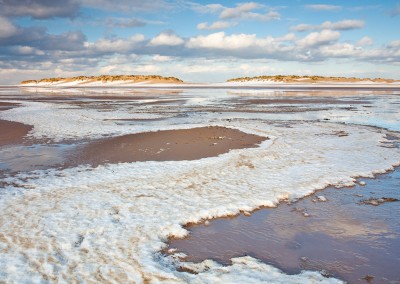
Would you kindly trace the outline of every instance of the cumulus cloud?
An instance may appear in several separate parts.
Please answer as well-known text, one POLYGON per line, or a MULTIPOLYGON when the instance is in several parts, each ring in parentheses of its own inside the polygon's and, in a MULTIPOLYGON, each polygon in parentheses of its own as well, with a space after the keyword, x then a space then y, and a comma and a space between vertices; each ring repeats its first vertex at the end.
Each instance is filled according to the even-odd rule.
POLYGON ((276 20, 280 19, 280 14, 274 10, 265 11, 268 10, 266 6, 262 4, 254 2, 246 2, 244 3, 240 3, 233 7, 227 7, 220 4, 209 4, 207 5, 193 4, 192 9, 200 13, 219 13, 219 18, 223 20, 234 19, 265 21, 276 20))
POLYGON ((323 46, 317 51, 319 52, 321 57, 332 58, 354 57, 361 54, 361 49, 351 44, 347 43, 335 43, 337 44, 323 46))
POLYGON ((19 16, 29 16, 36 19, 45 19, 57 17, 73 17, 77 15, 79 9, 79 5, 78 1, 74 0, 65 0, 60 3, 59 1, 49 0, 2 0, 0 3, 1 5, 0 14, 6 16, 10 17, 19 16))
POLYGON ((225 19, 239 19, 254 20, 265 21, 276 20, 280 18, 280 14, 275 11, 270 11, 266 13, 262 13, 252 12, 255 10, 259 10, 265 7, 259 3, 251 2, 244 3, 238 4, 233 8, 224 8, 220 14, 218 18, 225 19))
POLYGON ((114 27, 129 28, 142 27, 146 25, 147 23, 144 21, 140 19, 134 18, 107 18, 105 22, 107 26, 114 27))
POLYGON ((120 0, 116 1, 102 0, 80 0, 82 3, 82 5, 98 9, 109 11, 129 12, 146 11, 150 12, 159 11, 162 9, 169 9, 172 5, 163 0, 154 0, 150 1, 136 0, 120 0))
MULTIPOLYGON (((391 41, 388 45, 387 44, 388 48, 393 49, 400 48, 400 44, 400 40, 394 40, 396 41, 391 41)), ((400 49, 398 51, 399 55, 400 53, 400 49)))
POLYGON ((315 4, 311 5, 305 5, 306 8, 316 11, 338 11, 342 9, 342 7, 340 6, 334 5, 318 4, 315 4))
POLYGON ((0 16, 0 21, 1 25, 0 30, 0 46, 29 46, 34 47, 40 50, 58 50, 62 51, 69 50, 81 50, 87 37, 82 32, 78 31, 68 32, 56 35, 47 33, 46 28, 40 27, 23 27, 11 25, 9 21, 3 19, 3 22, 0 16))
POLYGON ((8 18, 2 17, 0 15, 0 38, 8 38, 14 35, 18 32, 18 28, 7 19, 8 18))
POLYGON ((211 55, 238 58, 262 58, 266 57, 271 58, 282 59, 295 58, 297 54, 293 53, 295 47, 292 45, 288 45, 284 44, 290 37, 273 38, 273 37, 258 38, 255 34, 237 34, 227 35, 223 32, 219 32, 204 36, 202 35, 190 38, 186 44, 187 48, 195 50, 195 53, 204 55, 213 56, 211 55))
POLYGON ((42 40, 36 44, 38 48, 45 50, 72 51, 81 50, 84 48, 84 44, 86 40, 86 36, 80 31, 71 32, 63 33, 59 35, 48 35, 44 36, 42 40))
POLYGON ((144 35, 140 34, 137 34, 126 39, 119 38, 113 39, 100 39, 93 43, 86 43, 86 47, 90 50, 95 52, 108 53, 125 53, 130 52, 140 45, 145 39, 144 35))
POLYGON ((188 42, 187 45, 188 48, 204 48, 225 49, 234 49, 252 46, 251 45, 255 42, 256 36, 255 34, 236 34, 228 36, 223 32, 215 33, 205 36, 199 36, 191 38, 188 42))
POLYGON ((17 46, 12 49, 14 50, 16 54, 21 55, 34 55, 41 56, 45 54, 42 50, 39 50, 35 48, 28 46, 17 46))
POLYGON ((336 41, 340 38, 340 32, 336 31, 328 30, 323 30, 319 32, 313 32, 309 34, 303 38, 297 41, 298 45, 302 47, 310 47, 322 45, 329 44, 336 41))
POLYGON ((350 19, 346 19, 348 20, 344 20, 336 22, 326 21, 319 25, 315 25, 301 24, 291 27, 291 30, 302 32, 304 31, 319 30, 327 30, 325 29, 334 30, 347 30, 358 29, 363 28, 365 24, 364 21, 360 20, 350 19))
POLYGON ((356 44, 359 46, 369 46, 374 44, 373 39, 367 36, 364 36, 364 37, 359 40, 358 40, 356 44))
POLYGON ((170 56, 164 56, 157 54, 151 58, 153 59, 151 60, 158 62, 167 62, 172 60, 174 58, 170 56))
POLYGON ((175 34, 173 33, 168 32, 164 32, 162 33, 150 40, 149 44, 152 46, 175 46, 182 45, 184 42, 184 40, 175 34))
POLYGON ((205 14, 208 13, 216 13, 226 8, 222 5, 220 4, 213 4, 203 5, 196 3, 192 3, 192 6, 191 6, 194 11, 205 14))
POLYGON ((217 21, 209 25, 207 22, 200 23, 197 25, 197 29, 202 30, 219 30, 228 28, 233 27, 237 25, 238 24, 234 22, 222 21, 217 21))

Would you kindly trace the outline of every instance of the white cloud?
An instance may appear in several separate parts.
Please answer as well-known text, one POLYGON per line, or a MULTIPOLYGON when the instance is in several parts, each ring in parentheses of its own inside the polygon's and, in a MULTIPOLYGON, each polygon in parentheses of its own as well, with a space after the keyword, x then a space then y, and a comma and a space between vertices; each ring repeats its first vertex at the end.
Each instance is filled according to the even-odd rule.
POLYGON ((215 13, 220 11, 224 9, 225 7, 220 4, 214 4, 202 5, 195 3, 192 4, 192 9, 196 11, 196 12, 203 13, 215 13))
POLYGON ((265 21, 276 20, 280 18, 280 14, 275 11, 270 11, 264 14, 260 13, 253 12, 253 10, 258 10, 264 8, 264 6, 258 3, 252 2, 248 2, 246 3, 242 3, 233 8, 224 8, 220 14, 218 18, 225 19, 241 19, 252 20, 265 21))
POLYGON ((107 18, 105 22, 108 26, 112 27, 131 28, 138 27, 142 27, 146 25, 147 23, 144 21, 140 19, 134 18, 107 18))
POLYGON ((358 41, 357 42, 356 44, 359 46, 368 46, 373 45, 374 41, 373 43, 373 39, 367 36, 365 36, 358 41))
POLYGON ((223 32, 219 32, 204 36, 202 35, 190 38, 186 43, 186 47, 194 50, 192 54, 216 54, 220 57, 245 58, 295 58, 296 54, 293 52, 295 48, 293 44, 289 45, 283 43, 293 38, 292 35, 276 38, 271 37, 259 38, 254 34, 237 34, 227 35, 223 32))
POLYGON ((232 18, 240 18, 244 16, 242 15, 248 13, 253 10, 262 8, 262 5, 259 4, 254 2, 247 2, 249 3, 236 4, 238 5, 234 8, 226 8, 221 12, 220 17, 221 18, 225 19, 232 18))
POLYGON ((288 41, 292 41, 296 40, 296 35, 293 33, 289 33, 281 37, 276 38, 277 41, 282 42, 288 41))
POLYGON ((207 22, 200 23, 197 25, 197 29, 202 30, 218 30, 225 29, 231 27, 233 27, 237 25, 238 24, 234 22, 220 21, 216 21, 210 25, 209 26, 207 22))
POLYGON ((305 5, 306 8, 316 11, 338 11, 342 9, 342 7, 341 6, 333 5, 319 4, 316 4, 312 5, 305 5))
POLYGON ((155 65, 142 63, 137 65, 132 65, 128 63, 123 63, 125 64, 108 64, 100 68, 98 72, 101 74, 136 74, 134 73, 141 74, 155 74, 161 71, 163 69, 160 67, 155 65))
POLYGON ((157 54, 158 55, 154 55, 152 59, 153 61, 160 62, 167 62, 173 60, 173 57, 169 56, 164 56, 157 54))
POLYGON ((46 54, 42 51, 32 47, 28 46, 18 46, 13 49, 15 50, 17 54, 24 55, 43 55, 46 54))
POLYGON ((309 47, 327 44, 329 44, 339 39, 340 37, 340 32, 336 31, 328 30, 323 30, 319 32, 313 32, 309 34, 303 38, 297 41, 298 45, 302 47, 309 47))
MULTIPOLYGON (((400 40, 394 40, 396 41, 391 41, 388 45, 389 48, 400 48, 400 40)), ((400 53, 400 50, 397 51, 400 53)))
POLYGON ((351 20, 344 20, 337 22, 333 22, 327 21, 323 23, 322 22, 321 28, 323 29, 340 30, 344 30, 359 29, 364 27, 364 21, 360 20, 353 20, 349 19, 351 20))
POLYGON ((152 39, 149 44, 153 46, 176 46, 180 45, 184 43, 184 40, 175 34, 171 33, 162 33, 152 39))
POLYGON ((61 4, 59 1, 28 0, 21 0, 17 1, 13 0, 0 0, 1 7, 0 12, 1 15, 10 16, 26 16, 31 17, 37 19, 45 19, 57 17, 69 17, 71 18, 77 15, 79 8, 79 2, 75 0, 63 0, 61 4))
POLYGON ((143 65, 134 67, 133 70, 133 71, 138 72, 142 74, 150 74, 157 73, 161 71, 161 67, 156 65, 148 64, 147 65, 143 65))
POLYGON ((319 30, 327 30, 325 29, 334 30, 347 30, 358 29, 363 28, 365 23, 361 20, 347 19, 348 20, 344 20, 336 22, 326 21, 319 25, 300 24, 291 28, 291 30, 302 32, 302 31, 319 30))
POLYGON ((129 13, 127 12, 147 11, 151 12, 158 11, 162 9, 168 9, 172 5, 163 0, 154 0, 150 1, 136 0, 120 0, 116 1, 102 0, 81 0, 83 5, 107 11, 119 11, 129 13))
POLYGON ((319 49, 320 53, 321 56, 329 58, 336 57, 353 57, 361 54, 361 49, 351 44, 347 43, 339 43, 331 45, 323 46, 319 49))
POLYGON ((7 38, 14 35, 18 32, 18 28, 11 23, 7 18, 3 17, 0 16, 0 38, 7 38))
POLYGON ((299 24, 290 28, 291 30, 300 32, 307 31, 315 29, 315 26, 307 24, 299 24))
POLYGON ((248 47, 252 45, 256 42, 256 34, 234 34, 227 37, 223 31, 218 33, 214 33, 206 36, 201 35, 196 37, 190 38, 187 44, 187 48, 201 48, 224 49, 235 49, 244 48, 248 47))
POLYGON ((138 34, 126 39, 121 38, 113 39, 100 39, 94 43, 86 42, 85 45, 87 48, 96 50, 96 51, 108 53, 124 53, 129 52, 134 49, 137 45, 139 43, 143 42, 145 39, 144 35, 140 34, 138 34))

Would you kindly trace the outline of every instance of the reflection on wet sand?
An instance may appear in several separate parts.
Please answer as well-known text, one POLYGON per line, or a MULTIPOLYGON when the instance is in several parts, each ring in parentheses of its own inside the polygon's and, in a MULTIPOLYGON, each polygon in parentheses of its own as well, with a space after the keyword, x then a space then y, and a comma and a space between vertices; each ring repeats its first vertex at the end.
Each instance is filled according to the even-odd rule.
POLYGON ((169 243, 169 248, 177 248, 179 252, 187 253, 186 261, 198 262, 207 259, 212 259, 228 265, 231 258, 246 255, 252 256, 278 267, 288 273, 297 273, 303 269, 321 271, 352 283, 364 282, 366 276, 372 276, 377 283, 399 283, 400 274, 398 270, 400 245, 400 213, 399 202, 384 203, 378 206, 363 205, 362 201, 372 197, 379 198, 383 197, 399 199, 400 169, 372 180, 366 180, 367 184, 343 189, 329 188, 291 204, 281 204, 277 208, 256 210, 249 218, 247 213, 233 218, 223 218, 208 222, 204 225, 192 225, 188 227, 190 234, 187 239, 172 239, 169 243))

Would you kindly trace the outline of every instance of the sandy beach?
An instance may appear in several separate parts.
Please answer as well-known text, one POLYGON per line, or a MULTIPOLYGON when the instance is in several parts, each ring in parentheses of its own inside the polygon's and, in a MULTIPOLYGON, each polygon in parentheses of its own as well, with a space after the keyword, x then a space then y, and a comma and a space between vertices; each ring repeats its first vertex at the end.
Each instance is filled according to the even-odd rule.
POLYGON ((157 0, 145 1, 66 0, 62 1, 36 0, 17 1, 0 0, 0 284, 28 283, 37 284, 101 283, 174 284, 261 284, 400 284, 400 36, 400 1, 238 1, 157 0))

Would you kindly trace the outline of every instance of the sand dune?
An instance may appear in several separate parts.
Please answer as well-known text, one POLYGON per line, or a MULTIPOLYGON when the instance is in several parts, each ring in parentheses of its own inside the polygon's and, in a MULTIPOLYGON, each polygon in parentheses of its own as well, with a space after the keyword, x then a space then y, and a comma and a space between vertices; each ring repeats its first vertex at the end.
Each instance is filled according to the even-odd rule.
POLYGON ((180 84, 184 82, 178 78, 172 77, 165 77, 157 75, 102 75, 100 76, 81 76, 65 78, 64 77, 50 78, 46 78, 38 80, 30 80, 22 81, 19 85, 26 86, 114 86, 144 84, 180 84))

